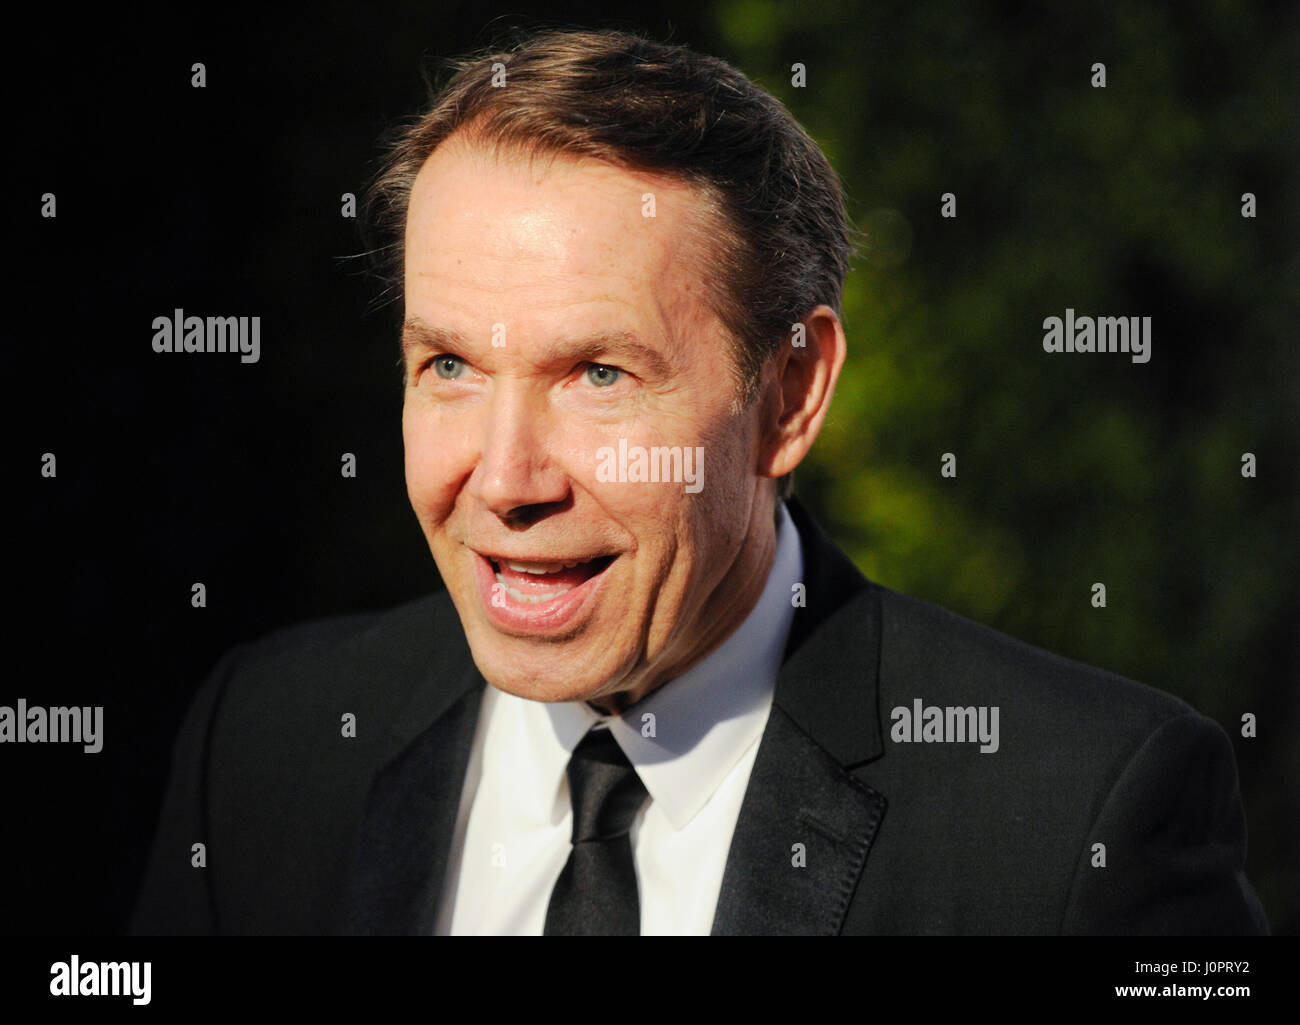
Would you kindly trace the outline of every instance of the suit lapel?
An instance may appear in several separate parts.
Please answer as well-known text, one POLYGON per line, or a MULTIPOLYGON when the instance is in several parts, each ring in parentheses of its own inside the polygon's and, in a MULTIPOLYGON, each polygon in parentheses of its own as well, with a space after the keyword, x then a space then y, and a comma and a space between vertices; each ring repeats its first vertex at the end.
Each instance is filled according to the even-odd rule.
POLYGON ((463 668, 450 696, 433 681, 419 690, 394 726, 393 739, 397 752, 377 774, 368 793, 357 838, 340 927, 345 934, 432 935, 485 682, 472 665, 463 668), (433 723, 415 734, 411 724, 427 723, 432 716, 433 723))
POLYGON ((852 777, 847 769, 877 759, 884 751, 877 696, 880 626, 878 592, 827 538, 796 501, 788 504, 803 541, 806 606, 797 610, 768 718, 732 840, 712 930, 714 935, 797 934, 838 934, 886 809, 884 796, 852 777))
POLYGON ((761 744, 732 841, 712 930, 713 935, 837 935, 885 808, 884 797, 846 776, 822 748, 802 733, 784 711, 774 706, 761 744))

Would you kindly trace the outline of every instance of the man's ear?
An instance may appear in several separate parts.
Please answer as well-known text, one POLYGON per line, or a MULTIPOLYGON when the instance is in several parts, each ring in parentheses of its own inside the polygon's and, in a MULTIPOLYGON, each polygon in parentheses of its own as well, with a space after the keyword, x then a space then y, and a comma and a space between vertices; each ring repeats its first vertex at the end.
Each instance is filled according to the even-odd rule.
POLYGON ((758 473, 775 479, 793 471, 805 457, 820 430, 830 405, 836 383, 847 354, 847 344, 841 320, 829 306, 822 304, 814 308, 794 327, 770 365, 764 404, 763 442, 760 449, 758 473))

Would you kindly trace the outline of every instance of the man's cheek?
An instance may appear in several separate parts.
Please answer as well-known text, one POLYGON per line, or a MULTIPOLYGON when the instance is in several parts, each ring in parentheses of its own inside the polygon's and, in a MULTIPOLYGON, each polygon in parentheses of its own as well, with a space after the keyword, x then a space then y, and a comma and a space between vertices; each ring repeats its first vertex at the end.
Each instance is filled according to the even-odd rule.
POLYGON ((422 521, 426 520, 428 514, 440 504, 438 497, 441 475, 436 466, 431 465, 430 456, 419 446, 412 447, 408 442, 405 459, 405 472, 408 496, 414 510, 422 521))
POLYGON ((472 456, 465 443, 463 433, 430 427, 426 430, 410 430, 406 431, 405 468, 407 488, 412 504, 421 515, 447 513, 454 504, 459 486, 472 470, 472 456))
POLYGON ((672 507, 693 499, 703 488, 706 477, 704 465, 709 447, 700 443, 700 431, 695 423, 670 421, 666 424, 638 425, 633 429, 586 438, 570 452, 570 463, 578 468, 583 482, 589 490, 621 508, 646 510, 672 507))
POLYGON ((616 521, 622 529, 635 536, 638 549, 643 547, 662 530, 670 530, 678 520, 682 511, 680 505, 682 484, 633 481, 605 481, 589 479, 583 485, 602 511, 602 515, 616 521))

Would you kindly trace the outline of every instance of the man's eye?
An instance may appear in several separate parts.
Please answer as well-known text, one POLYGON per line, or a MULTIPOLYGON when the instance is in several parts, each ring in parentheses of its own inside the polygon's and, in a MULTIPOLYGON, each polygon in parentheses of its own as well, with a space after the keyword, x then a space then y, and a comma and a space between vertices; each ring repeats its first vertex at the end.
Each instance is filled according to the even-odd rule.
POLYGON ((445 379, 454 380, 461 376, 465 368, 464 362, 458 357, 450 355, 440 355, 434 359, 433 365, 437 375, 445 379))
POLYGON ((607 387, 615 384, 621 375, 622 371, 615 367, 601 364, 590 364, 586 373, 588 381, 597 387, 607 387))

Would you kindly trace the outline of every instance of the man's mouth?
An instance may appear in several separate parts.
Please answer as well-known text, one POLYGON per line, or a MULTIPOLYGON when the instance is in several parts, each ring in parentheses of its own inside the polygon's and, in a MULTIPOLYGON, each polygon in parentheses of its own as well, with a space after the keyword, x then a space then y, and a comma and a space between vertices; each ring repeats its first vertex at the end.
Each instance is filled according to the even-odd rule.
POLYGON ((484 555, 491 565, 495 578, 512 600, 527 605, 540 605, 552 601, 602 573, 613 561, 616 556, 610 555, 587 558, 578 557, 552 560, 509 559, 504 557, 484 555))

